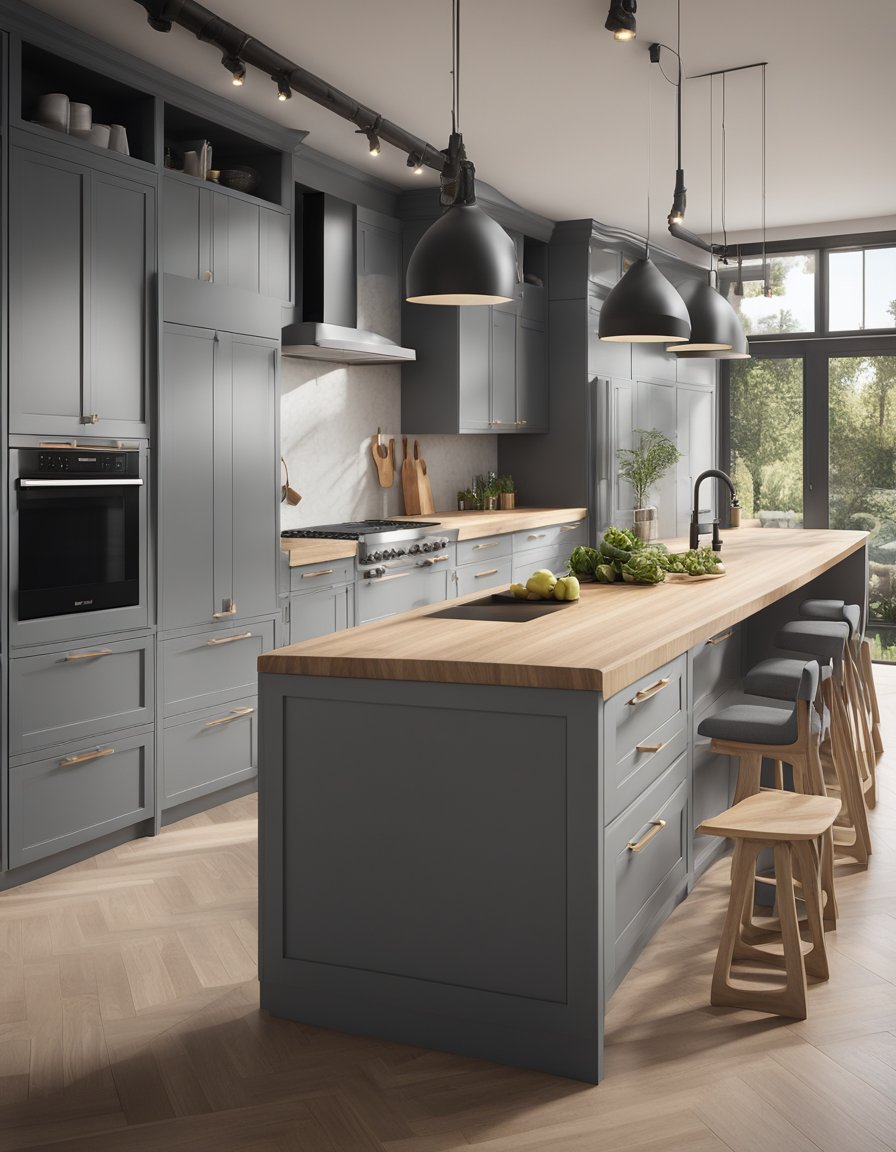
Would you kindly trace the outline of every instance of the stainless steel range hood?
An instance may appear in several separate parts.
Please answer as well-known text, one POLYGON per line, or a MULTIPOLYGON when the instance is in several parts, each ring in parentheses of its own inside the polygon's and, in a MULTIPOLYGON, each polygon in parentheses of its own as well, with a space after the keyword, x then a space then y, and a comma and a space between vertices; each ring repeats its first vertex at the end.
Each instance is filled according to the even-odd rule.
POLYGON ((296 204, 297 268, 301 268, 301 275, 297 277, 297 320, 282 329, 282 356, 340 363, 363 364, 399 363, 415 360, 416 351, 400 346, 380 335, 356 328, 357 312, 356 278, 357 272, 356 243, 356 215, 354 205, 323 193, 308 192, 298 195, 296 204))

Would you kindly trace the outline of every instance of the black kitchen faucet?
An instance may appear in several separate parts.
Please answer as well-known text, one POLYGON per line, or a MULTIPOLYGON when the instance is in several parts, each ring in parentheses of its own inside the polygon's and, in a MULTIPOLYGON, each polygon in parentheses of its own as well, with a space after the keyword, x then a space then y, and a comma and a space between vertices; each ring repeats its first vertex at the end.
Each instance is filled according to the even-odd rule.
POLYGON ((693 549, 699 548, 699 536, 701 532, 712 531, 712 549, 718 553, 721 549, 722 542, 719 533, 719 521, 717 517, 710 523, 699 524, 699 489, 703 480, 709 477, 714 477, 723 481, 729 488, 732 500, 732 506, 737 504, 737 497, 735 488, 731 479, 726 473, 716 469, 711 469, 701 473, 696 479, 694 489, 694 501, 690 524, 689 547, 693 549))

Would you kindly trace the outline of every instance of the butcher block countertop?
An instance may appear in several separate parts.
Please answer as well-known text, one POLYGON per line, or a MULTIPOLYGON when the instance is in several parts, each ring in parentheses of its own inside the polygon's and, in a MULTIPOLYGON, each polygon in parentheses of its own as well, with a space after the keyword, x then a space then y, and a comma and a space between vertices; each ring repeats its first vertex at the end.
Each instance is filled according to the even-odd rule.
MULTIPOLYGON (((542 527, 563 522, 583 521, 587 514, 586 508, 520 508, 508 511, 437 512, 427 516, 405 517, 397 515, 394 519, 429 522, 438 521, 442 531, 457 531, 457 540, 463 540, 542 527)), ((356 556, 357 544, 353 541, 306 539, 288 539, 281 539, 281 548, 289 554, 289 568, 356 556)))
MULTIPOLYGON (((581 601, 524 623, 437 618, 446 605, 433 605, 357 628, 276 650, 258 657, 258 670, 264 673, 554 688, 603 692, 608 697, 701 642, 804 585, 865 545, 866 532, 745 528, 725 531, 722 555, 727 575, 712 580, 675 579, 655 586, 583 584, 581 601)), ((449 603, 464 604, 482 597, 477 594, 449 603)), ((688 546, 684 542, 673 542, 672 551, 688 546)))

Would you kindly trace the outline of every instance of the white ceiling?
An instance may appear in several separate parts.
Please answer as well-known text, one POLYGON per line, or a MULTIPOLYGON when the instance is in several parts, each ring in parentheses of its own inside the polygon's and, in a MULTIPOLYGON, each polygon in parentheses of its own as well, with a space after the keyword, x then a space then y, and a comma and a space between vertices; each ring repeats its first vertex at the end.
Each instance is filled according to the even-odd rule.
MULTIPOLYGON (((651 41, 676 44, 676 0, 639 0, 637 41, 617 44, 603 26, 610 0, 468 0, 461 4, 460 125, 479 176, 522 205, 553 219, 592 218, 644 235, 650 182, 652 234, 662 244, 674 181, 675 89, 647 59, 651 41)), ((896 41, 896 1, 882 0, 682 0, 682 60, 686 76, 767 60, 766 223, 770 230, 890 217, 896 212, 896 149, 891 145, 896 111, 893 52, 896 41)), ((212 11, 440 149, 450 130, 451 0, 204 0, 212 11)), ((299 96, 280 105, 273 82, 252 70, 243 89, 234 89, 217 50, 176 25, 168 35, 152 31, 137 0, 31 0, 32 5, 224 97, 309 133, 307 144, 400 186, 415 186, 436 176, 413 177, 402 154, 388 146, 373 160, 351 124, 299 96)), ((729 76, 726 105, 726 223, 729 234, 760 228, 762 202, 761 69, 729 76)), ((709 81, 685 82, 684 163, 689 194, 687 227, 707 235, 710 223, 710 171, 714 173, 714 230, 720 229, 721 164, 719 158, 721 85, 714 83, 714 132, 710 128, 709 81), (710 169, 710 136, 716 160, 710 169)), ((667 74, 676 76, 675 57, 662 53, 667 74)))

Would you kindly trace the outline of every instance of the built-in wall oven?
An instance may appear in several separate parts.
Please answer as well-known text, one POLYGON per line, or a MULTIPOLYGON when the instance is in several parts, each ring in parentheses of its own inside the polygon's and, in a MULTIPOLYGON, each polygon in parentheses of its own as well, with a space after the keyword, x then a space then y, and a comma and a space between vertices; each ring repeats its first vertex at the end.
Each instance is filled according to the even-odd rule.
POLYGON ((12 448, 10 456, 10 571, 12 643, 36 643, 111 630, 145 626, 148 622, 146 583, 146 528, 145 453, 137 446, 49 446, 12 448))

